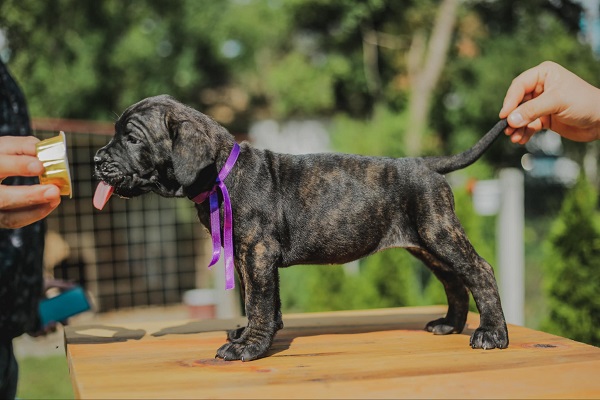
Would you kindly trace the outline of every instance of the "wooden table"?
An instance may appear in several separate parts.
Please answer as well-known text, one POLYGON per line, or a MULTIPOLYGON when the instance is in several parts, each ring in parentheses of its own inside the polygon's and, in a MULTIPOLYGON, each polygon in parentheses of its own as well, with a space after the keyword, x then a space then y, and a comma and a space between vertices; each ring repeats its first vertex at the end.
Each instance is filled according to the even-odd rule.
POLYGON ((230 398, 481 398, 600 398, 600 348, 518 326, 509 326, 510 346, 504 350, 474 350, 469 347, 469 336, 478 325, 478 314, 469 314, 468 327, 462 335, 436 336, 422 330, 425 323, 445 314, 445 307, 408 308, 291 315, 284 315, 285 328, 277 336, 268 357, 250 362, 227 362, 214 358, 216 349, 225 342, 225 330, 244 324, 244 320, 221 320, 133 323, 121 326, 93 325, 70 326, 65 329, 67 355, 75 395, 79 398, 230 398))

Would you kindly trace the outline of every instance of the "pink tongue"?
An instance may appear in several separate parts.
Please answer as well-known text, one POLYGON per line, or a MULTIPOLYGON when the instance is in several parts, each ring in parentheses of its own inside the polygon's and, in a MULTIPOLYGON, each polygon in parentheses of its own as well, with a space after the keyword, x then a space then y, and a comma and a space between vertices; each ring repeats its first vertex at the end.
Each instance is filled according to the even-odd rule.
POLYGON ((94 207, 98 209, 98 210, 102 210, 108 201, 114 190, 114 188, 101 180, 97 187, 94 195, 93 202, 94 207))

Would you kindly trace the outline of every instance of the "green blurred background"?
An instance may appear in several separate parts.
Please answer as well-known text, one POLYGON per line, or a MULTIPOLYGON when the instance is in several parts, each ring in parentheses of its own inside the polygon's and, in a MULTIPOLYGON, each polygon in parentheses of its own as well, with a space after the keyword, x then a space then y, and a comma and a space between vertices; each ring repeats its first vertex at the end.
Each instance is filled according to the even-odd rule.
MULTIPOLYGON (((466 149, 496 122, 507 87, 517 74, 545 60, 556 61, 595 85, 600 86, 599 20, 587 18, 598 14, 598 1, 534 0, 402 0, 147 0, 143 1, 3 0, 0 4, 0 54, 25 92, 32 116, 114 121, 126 107, 145 97, 165 92, 208 114, 235 133, 246 133, 254 122, 268 119, 278 121, 314 119, 326 122, 332 150, 393 157, 455 153, 466 149)), ((525 173, 525 278, 526 296, 525 325, 600 346, 600 219, 598 207, 598 143, 586 144, 563 142, 549 150, 542 142, 525 148, 501 139, 476 165, 451 175, 458 214, 477 251, 494 265, 496 258, 496 217, 476 214, 468 186, 475 180, 494 179, 501 168, 522 168, 523 156, 551 163, 563 158, 578 165, 580 174, 566 181, 550 174, 525 173)), ((338 266, 287 269, 280 273, 284 312, 332 310, 446 303, 442 288, 429 272, 402 250, 391 250, 366 258, 350 268, 338 266)), ((20 398, 71 397, 70 386, 55 392, 29 371, 67 371, 63 357, 53 357, 54 367, 32 359, 22 362, 22 378, 36 385, 20 386, 20 398)))

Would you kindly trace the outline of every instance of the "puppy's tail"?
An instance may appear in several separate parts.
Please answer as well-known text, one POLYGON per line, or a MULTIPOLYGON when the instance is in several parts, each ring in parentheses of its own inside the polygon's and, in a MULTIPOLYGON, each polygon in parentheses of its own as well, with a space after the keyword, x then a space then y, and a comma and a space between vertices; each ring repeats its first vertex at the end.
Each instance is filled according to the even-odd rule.
POLYGON ((490 130, 471 148, 459 154, 448 156, 425 157, 423 160, 429 168, 441 174, 444 174, 464 168, 475 162, 491 145, 500 135, 508 125, 506 119, 503 119, 496 123, 494 127, 490 130))

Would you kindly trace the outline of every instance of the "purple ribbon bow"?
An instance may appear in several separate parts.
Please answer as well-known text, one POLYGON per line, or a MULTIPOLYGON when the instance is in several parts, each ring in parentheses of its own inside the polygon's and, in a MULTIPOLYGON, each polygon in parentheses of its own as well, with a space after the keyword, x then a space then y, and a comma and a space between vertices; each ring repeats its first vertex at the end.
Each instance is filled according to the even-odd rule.
POLYGON ((218 201, 218 195, 217 188, 221 191, 223 197, 224 215, 223 231, 224 235, 223 243, 225 263, 226 289, 232 289, 235 287, 234 270, 234 256, 232 230, 233 224, 231 203, 228 191, 224 183, 225 178, 226 178, 235 164, 240 151, 239 145, 235 143, 225 164, 218 174, 214 187, 209 191, 201 193, 191 200, 198 204, 204 202, 208 197, 210 204, 210 219, 213 250, 212 259, 208 267, 212 267, 220 258, 221 245, 220 228, 220 211, 218 201))

